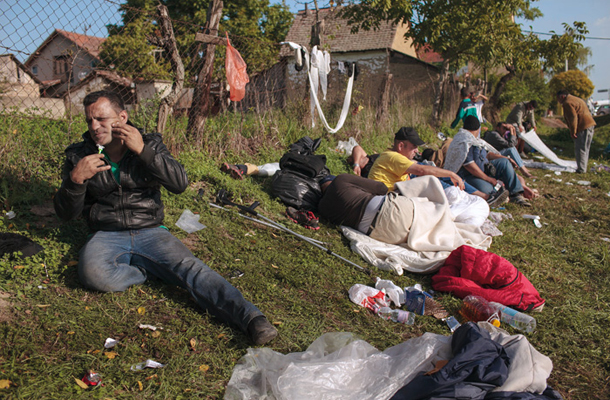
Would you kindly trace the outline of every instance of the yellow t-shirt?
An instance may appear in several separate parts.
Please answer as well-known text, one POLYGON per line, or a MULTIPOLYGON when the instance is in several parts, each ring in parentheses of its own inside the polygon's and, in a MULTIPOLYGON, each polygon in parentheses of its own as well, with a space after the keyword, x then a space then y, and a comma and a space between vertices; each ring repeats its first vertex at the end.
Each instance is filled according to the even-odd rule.
POLYGON ((394 184, 409 179, 408 175, 406 172, 409 167, 415 163, 415 162, 400 154, 394 151, 388 150, 379 155, 379 156, 371 168, 368 178, 384 183, 388 188, 390 190, 394 190, 394 184))

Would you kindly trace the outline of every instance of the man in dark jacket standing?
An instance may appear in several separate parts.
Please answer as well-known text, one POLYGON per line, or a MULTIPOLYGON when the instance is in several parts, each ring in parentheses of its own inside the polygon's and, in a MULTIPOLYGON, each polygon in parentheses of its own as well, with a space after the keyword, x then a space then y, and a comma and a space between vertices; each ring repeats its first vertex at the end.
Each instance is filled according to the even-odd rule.
POLYGON ((574 147, 575 157, 577 164, 577 173, 586 173, 590 147, 594 133, 594 128, 596 124, 585 102, 581 98, 569 94, 568 90, 562 90, 557 93, 557 100, 562 105, 564 118, 569 130, 571 136, 574 141, 574 147))
POLYGON ((161 185, 173 193, 182 193, 189 184, 183 166, 173 158, 163 143, 160 133, 143 134, 128 121, 128 114, 120 97, 108 90, 88 94, 83 101, 88 129, 83 135, 83 141, 67 147, 62 176, 63 182, 54 199, 56 214, 65 221, 82 214, 93 233, 80 252, 78 270, 80 279, 86 287, 104 292, 124 291, 130 286, 143 283, 149 273, 164 281, 187 289, 199 305, 221 320, 245 331, 254 343, 259 345, 270 341, 277 335, 277 331, 254 305, 243 298, 242 294, 222 277, 193 255, 188 248, 162 225, 164 216, 160 190, 161 185))

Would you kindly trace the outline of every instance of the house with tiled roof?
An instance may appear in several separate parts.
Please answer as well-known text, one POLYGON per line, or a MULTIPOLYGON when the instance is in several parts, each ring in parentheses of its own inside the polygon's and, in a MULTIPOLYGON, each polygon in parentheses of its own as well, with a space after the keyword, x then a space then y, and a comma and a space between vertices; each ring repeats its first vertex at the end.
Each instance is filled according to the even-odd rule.
POLYGON ((99 56, 101 46, 105 38, 91 36, 55 29, 51 34, 30 56, 24 64, 27 69, 43 83, 43 96, 48 97, 62 97, 69 87, 75 86, 89 74, 101 61, 99 56))
MULTIPOLYGON (((342 101, 345 90, 347 77, 338 66, 345 62, 356 62, 360 72, 355 84, 353 102, 364 105, 376 105, 390 76, 390 95, 420 99, 431 102, 434 85, 438 78, 439 69, 430 62, 438 62, 437 57, 427 49, 423 49, 418 53, 411 40, 404 37, 409 25, 389 22, 382 22, 377 29, 352 33, 347 21, 339 17, 337 8, 325 8, 317 10, 302 10, 297 13, 285 40, 305 46, 311 51, 313 26, 317 24, 319 32, 319 49, 329 51, 331 58, 331 72, 329 76, 329 101, 342 101), (421 60, 420 55, 425 55, 425 59, 421 60)), ((295 67, 295 54, 288 46, 284 46, 279 54, 287 62, 286 77, 287 96, 297 99, 303 98, 306 78, 304 71, 297 71, 295 67)))

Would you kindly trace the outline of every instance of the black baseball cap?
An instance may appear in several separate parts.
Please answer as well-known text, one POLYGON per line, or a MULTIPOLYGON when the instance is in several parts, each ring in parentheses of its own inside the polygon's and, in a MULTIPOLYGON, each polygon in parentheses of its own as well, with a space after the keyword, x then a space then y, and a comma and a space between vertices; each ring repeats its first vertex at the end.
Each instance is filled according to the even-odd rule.
POLYGON ((400 141, 406 140, 417 146, 421 146, 425 144, 425 143, 419 136, 418 132, 412 127, 402 127, 395 135, 395 140, 400 141))

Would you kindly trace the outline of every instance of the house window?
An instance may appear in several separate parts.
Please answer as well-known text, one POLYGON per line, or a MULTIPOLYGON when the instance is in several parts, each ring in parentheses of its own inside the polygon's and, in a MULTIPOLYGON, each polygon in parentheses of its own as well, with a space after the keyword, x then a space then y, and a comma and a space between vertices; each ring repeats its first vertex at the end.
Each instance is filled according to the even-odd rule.
POLYGON ((69 69, 69 57, 67 56, 58 56, 54 57, 54 75, 57 77, 67 77, 69 69))
POLYGON ((32 74, 37 75, 38 73, 38 67, 39 66, 35 65, 34 66, 33 65, 31 69, 32 73, 32 74))

